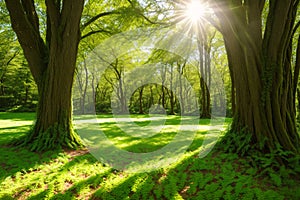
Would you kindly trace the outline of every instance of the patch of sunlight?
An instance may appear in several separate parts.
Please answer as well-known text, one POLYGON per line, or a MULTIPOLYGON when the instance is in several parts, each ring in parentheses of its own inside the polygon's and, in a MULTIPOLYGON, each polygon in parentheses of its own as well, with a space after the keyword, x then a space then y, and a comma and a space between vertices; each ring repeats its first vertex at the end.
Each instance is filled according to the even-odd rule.
POLYGON ((0 120, 0 129, 8 128, 17 127, 31 125, 34 123, 31 121, 22 121, 6 120, 0 120))

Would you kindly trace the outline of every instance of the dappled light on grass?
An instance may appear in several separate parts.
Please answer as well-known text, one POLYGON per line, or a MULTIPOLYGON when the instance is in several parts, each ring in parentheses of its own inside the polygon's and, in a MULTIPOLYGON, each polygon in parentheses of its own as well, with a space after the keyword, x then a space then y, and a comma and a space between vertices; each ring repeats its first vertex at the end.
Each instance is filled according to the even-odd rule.
POLYGON ((11 120, 2 120, 0 117, 0 128, 1 130, 9 128, 14 128, 20 126, 18 127, 27 126, 33 125, 33 122, 31 121, 17 121, 13 119, 11 120))
POLYGON ((0 112, 0 145, 6 144, 6 145, 18 137, 23 136, 29 131, 33 123, 33 119, 35 115, 36 114, 30 113, 8 113, 0 112))
POLYGON ((150 117, 141 117, 135 118, 131 116, 120 115, 111 119, 107 118, 102 119, 101 117, 90 119, 84 115, 82 119, 77 115, 75 122, 75 127, 80 134, 91 153, 100 161, 108 164, 116 169, 134 172, 139 172, 150 171, 167 166, 171 164, 182 157, 191 144, 201 146, 204 138, 210 151, 218 139, 219 133, 223 126, 224 120, 220 120, 220 124, 210 124, 210 120, 199 120, 199 116, 170 116, 162 117, 159 115, 153 115, 150 117), (207 137, 208 133, 212 135, 212 128, 220 131, 213 134, 216 137, 207 137), (207 142, 211 138, 215 141, 207 142))
MULTIPOLYGON (((279 176, 271 178, 265 175, 260 175, 259 169, 251 165, 251 159, 242 158, 235 154, 213 151, 204 158, 199 159, 198 153, 206 131, 197 133, 192 144, 182 158, 168 167, 151 172, 134 174, 116 170, 100 162, 85 150, 75 151, 49 151, 41 153, 30 152, 25 148, 2 147, 4 143, 0 143, 0 199, 79 199, 221 199, 300 199, 299 181, 295 175, 279 176)), ((0 129, 0 138, 10 134, 19 135, 21 126, 16 125, 4 131, 0 129)), ((176 117, 172 117, 172 121, 168 122, 170 126, 177 126, 176 117)), ((108 122, 97 126, 105 125, 109 127, 112 123, 108 122)), ((290 173, 282 169, 279 174, 290 173)), ((24 121, 33 121, 32 117, 24 121)), ((231 119, 227 119, 228 124, 231 119)))
MULTIPOLYGON (((193 117, 186 117, 182 118, 182 120, 180 116, 168 116, 166 122, 161 131, 154 135, 150 135, 149 137, 141 138, 137 137, 133 137, 129 134, 122 131, 117 125, 114 118, 98 118, 97 121, 98 125, 93 123, 93 125, 89 124, 86 128, 90 131, 94 130, 101 129, 110 140, 119 148, 138 153, 154 151, 162 147, 170 142, 177 133, 177 132, 182 130, 189 131, 196 131, 197 133, 196 137, 199 138, 199 137, 203 138, 207 131, 211 129, 210 120, 200 120, 200 125, 181 125, 179 121, 184 120, 188 121, 193 117)), ((127 118, 117 119, 125 122, 131 120, 138 124, 149 124, 149 118, 142 118, 133 118, 129 119, 127 118)), ((155 123, 153 126, 142 127, 142 129, 137 130, 133 129, 133 130, 130 129, 126 131, 143 131, 147 132, 147 129, 156 129, 155 123)), ((198 143, 199 147, 201 146, 201 143, 198 143)), ((159 118, 155 118, 155 120, 159 120, 159 118)))

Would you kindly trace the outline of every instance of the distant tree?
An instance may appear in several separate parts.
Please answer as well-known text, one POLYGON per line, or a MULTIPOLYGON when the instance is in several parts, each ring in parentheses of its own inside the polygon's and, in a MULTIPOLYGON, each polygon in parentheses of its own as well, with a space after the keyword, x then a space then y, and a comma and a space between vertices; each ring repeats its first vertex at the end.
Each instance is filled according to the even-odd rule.
POLYGON ((209 31, 208 26, 202 25, 201 25, 197 28, 201 30, 199 30, 198 39, 197 38, 198 45, 199 57, 198 74, 200 81, 200 90, 201 96, 200 100, 201 110, 200 118, 211 118, 211 94, 210 94, 212 74, 211 69, 211 55, 212 41, 214 38, 216 32, 209 31))

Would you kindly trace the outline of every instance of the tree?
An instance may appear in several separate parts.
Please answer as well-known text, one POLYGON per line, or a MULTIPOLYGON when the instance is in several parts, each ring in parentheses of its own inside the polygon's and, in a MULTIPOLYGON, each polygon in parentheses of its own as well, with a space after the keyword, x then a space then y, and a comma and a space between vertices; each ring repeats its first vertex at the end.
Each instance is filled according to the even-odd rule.
POLYGON ((186 64, 186 60, 184 60, 183 63, 181 63, 178 61, 176 62, 178 74, 179 74, 178 80, 179 84, 179 95, 180 101, 182 105, 181 106, 181 111, 182 115, 184 115, 186 110, 185 109, 185 105, 183 89, 183 84, 182 82, 184 71, 186 64))
POLYGON ((175 115, 174 106, 175 108, 175 98, 174 91, 176 87, 177 86, 173 86, 174 83, 173 82, 175 78, 174 75, 173 70, 174 72, 174 66, 175 62, 173 63, 172 63, 168 65, 169 67, 169 73, 170 77, 169 81, 170 89, 168 90, 167 91, 169 97, 170 109, 169 114, 171 115, 175 115))
POLYGON ((118 103, 117 102, 119 112, 122 113, 126 113, 127 107, 126 94, 126 90, 124 82, 124 78, 125 68, 124 63, 118 58, 115 59, 117 60, 113 63, 110 63, 109 69, 110 69, 113 75, 114 76, 107 76, 107 74, 104 75, 105 79, 111 86, 114 90, 116 95, 118 103))
POLYGON ((39 20, 36 9, 36 2, 32 1, 5 0, 6 4, 11 19, 11 23, 29 65, 32 74, 38 88, 39 96, 39 102, 35 126, 24 142, 26 144, 31 144, 31 150, 37 150, 55 148, 58 146, 69 147, 73 148, 81 145, 80 138, 73 132, 72 125, 72 115, 71 94, 77 54, 78 46, 80 38, 80 22, 84 1, 80 0, 75 3, 70 0, 58 1, 50 0, 46 0, 47 28, 45 42, 41 34, 39 20))
POLYGON ((215 25, 223 35, 227 52, 229 65, 233 78, 234 84, 236 91, 236 101, 235 114, 230 132, 226 141, 237 150, 248 151, 245 147, 254 146, 263 152, 271 152, 280 146, 284 149, 295 153, 299 153, 299 136, 296 129, 295 112, 295 93, 297 85, 298 75, 299 69, 293 67, 291 63, 292 56, 292 41, 299 1, 298 0, 284 1, 278 1, 274 0, 266 1, 259 0, 235 1, 221 0, 223 1, 215 1, 213 7, 220 23, 215 25), (245 140, 246 136, 245 133, 249 133, 251 143, 242 147, 239 141, 232 139, 240 137, 245 140), (267 13, 267 17, 263 20, 263 13, 267 13))
POLYGON ((212 77, 211 70, 211 44, 216 32, 210 33, 212 31, 205 30, 204 31, 205 26, 204 24, 200 24, 198 28, 199 30, 200 28, 197 39, 198 45, 197 43, 199 54, 199 66, 198 75, 200 80, 201 106, 201 118, 211 118, 211 114, 210 103, 211 100, 210 95, 211 75, 212 77))
POLYGON ((88 84, 89 84, 89 74, 87 66, 85 59, 81 64, 81 65, 78 66, 77 71, 78 76, 76 77, 77 79, 76 83, 77 83, 80 93, 79 101, 80 107, 79 105, 80 109, 79 112, 83 114, 85 114, 86 113, 85 108, 88 84))
MULTIPOLYGON (((22 48, 34 79, 38 87, 39 99, 36 122, 31 133, 24 139, 23 144, 28 144, 32 150, 42 150, 60 147, 69 147, 74 148, 82 145, 79 137, 74 132, 72 126, 72 109, 71 94, 76 63, 78 47, 80 40, 99 33, 112 34, 129 27, 129 23, 135 24, 133 19, 145 20, 150 24, 154 23, 152 19, 156 20, 156 16, 151 15, 150 17, 143 15, 145 9, 136 1, 113 1, 111 5, 105 4, 105 8, 101 7, 97 1, 87 1, 85 5, 83 0, 76 1, 68 0, 45 0, 45 5, 41 1, 27 0, 29 1, 5 0, 6 6, 9 12, 11 24, 14 31, 22 48), (84 5, 91 8, 92 17, 88 12, 83 18, 82 15, 84 5), (113 17, 110 24, 102 23, 100 19, 107 17, 113 17), (40 27, 40 19, 46 22, 40 27), (107 10, 108 6, 111 10, 107 10), (115 16, 119 17, 117 20, 115 16)), ((151 8, 156 6, 150 0, 149 4, 151 8)))

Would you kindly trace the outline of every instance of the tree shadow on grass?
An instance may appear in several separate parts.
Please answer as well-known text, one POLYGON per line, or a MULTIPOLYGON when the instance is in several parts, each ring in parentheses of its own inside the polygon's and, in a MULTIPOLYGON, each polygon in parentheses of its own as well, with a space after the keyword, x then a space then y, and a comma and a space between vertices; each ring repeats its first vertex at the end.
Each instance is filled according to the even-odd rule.
MULTIPOLYGON (((145 153, 155 151, 169 144, 174 138, 180 130, 164 130, 153 135, 149 137, 145 137, 141 138, 132 136, 134 134, 130 134, 135 130, 128 129, 126 133, 122 130, 114 123, 105 123, 98 126, 101 131, 95 130, 96 131, 89 130, 90 126, 85 128, 92 133, 86 135, 87 138, 95 136, 97 138, 99 134, 103 134, 104 133, 106 137, 118 147, 124 150, 132 152, 141 153, 145 153)), ((201 146, 204 137, 208 130, 196 130, 195 137, 189 139, 192 139, 191 148, 196 148, 201 146)), ((191 131, 187 132, 185 130, 184 134, 191 134, 193 135, 195 131, 191 131)), ((179 139, 177 146, 180 146, 182 141, 179 139)), ((142 126, 140 131, 145 131, 142 126)))
MULTIPOLYGON (((75 196, 80 198, 80 194, 82 190, 87 189, 91 190, 90 191, 90 192, 95 190, 99 187, 101 183, 105 182, 106 179, 113 175, 113 170, 111 169, 90 177, 75 184, 63 193, 58 194, 53 196, 51 199, 51 200, 62 199, 69 199, 75 196)), ((90 195, 92 194, 88 194, 86 195, 90 195)))
MULTIPOLYGON (((170 175, 168 172, 161 169, 151 172, 128 174, 122 172, 116 172, 112 170, 90 177, 88 179, 78 182, 62 194, 58 194, 52 197, 51 200, 60 199, 75 199, 73 197, 82 198, 80 192, 85 188, 90 188, 90 194, 86 198, 94 200, 104 200, 127 199, 175 199, 189 184, 187 174, 190 166, 195 159, 192 155, 184 159, 172 169, 170 175)), ((38 195, 36 196, 40 197, 42 196, 38 195)))
POLYGON ((15 173, 16 173, 22 170, 24 172, 35 165, 40 158, 42 154, 31 152, 26 148, 14 146, 10 143, 25 134, 30 129, 30 125, 24 125, 24 126, 1 128, 0 141, 0 182, 2 182, 5 178, 10 176, 13 177, 15 173))
MULTIPOLYGON (((11 142, 12 142, 18 138, 20 138, 20 137, 28 132, 32 126, 33 125, 21 125, 23 126, 18 126, 10 127, 0 128, 0 148, 2 148, 4 146, 10 146, 11 142)), ((1 154, 0 157, 1 159, 1 154)))
MULTIPOLYGON (((145 174, 133 174, 135 175, 130 175, 125 179, 121 180, 119 183, 115 185, 110 188, 101 187, 92 195, 90 199, 97 200, 107 199, 108 200, 121 199, 125 199, 129 197, 131 199, 140 199, 135 197, 139 196, 134 194, 139 194, 142 189, 143 185, 143 183, 147 182, 148 179, 151 179, 151 177, 145 174), (143 182, 138 181, 143 178, 143 182)), ((151 191, 151 188, 147 188, 150 189, 151 191)))
MULTIPOLYGON (((9 197, 14 199, 26 196, 26 192, 31 191, 33 185, 38 185, 42 181, 41 187, 49 187, 46 185, 50 184, 52 188, 55 184, 56 179, 51 179, 50 177, 62 179, 66 176, 73 167, 83 162, 90 163, 94 163, 98 161, 85 150, 77 151, 62 150, 48 151, 41 153, 36 153, 28 151, 26 148, 7 148, 4 155, 0 151, 1 158, 0 164, 1 168, 0 173, 0 184, 7 178, 11 179, 18 184, 20 184, 20 188, 18 190, 15 194, 10 194, 0 190, 0 197, 9 199, 9 197), (18 176, 30 176, 31 173, 33 173, 33 178, 27 181, 23 181, 23 179, 18 176), (41 176, 45 177, 39 173, 47 175, 48 173, 48 177, 43 180, 40 180, 41 176), (6 162, 1 159, 6 158, 6 162), (74 155, 71 154, 75 151, 74 155), (37 176, 34 175, 36 172, 37 176), (42 182, 44 181, 48 183, 42 182)), ((54 193, 53 189, 46 189, 30 198, 35 199, 43 199, 50 193, 54 193)))
MULTIPOLYGON (((107 170, 102 173, 92 176, 88 177, 83 180, 79 181, 75 183, 69 180, 63 180, 65 185, 63 191, 55 191, 55 189, 51 188, 49 188, 29 197, 28 199, 31 200, 38 200, 47 198, 48 199, 62 199, 66 200, 71 199, 76 199, 74 198, 79 196, 78 195, 80 191, 86 188, 90 188, 91 189, 101 182, 104 178, 108 176, 112 171, 107 166, 107 170), (53 196, 53 193, 57 193, 55 194, 53 196)), ((85 159, 90 164, 97 162, 97 160, 89 154, 85 152, 85 154, 74 157, 74 159, 62 166, 60 168, 58 171, 55 176, 58 177, 63 177, 70 172, 71 168, 84 161, 85 159)), ((101 163, 98 164, 101 165, 101 163)))
MULTIPOLYGON (((157 181, 161 176, 165 176, 165 174, 160 174, 154 173, 143 175, 139 174, 131 175, 127 175, 119 181, 115 181, 114 186, 102 187, 106 184, 106 180, 110 178, 118 180, 122 174, 122 172, 116 172, 112 169, 107 167, 108 170, 102 172, 95 175, 90 174, 82 180, 76 181, 70 183, 66 180, 67 186, 62 190, 55 190, 51 188, 46 189, 37 193, 33 193, 33 196, 30 196, 29 199, 42 199, 50 195, 54 192, 57 193, 51 199, 74 199, 80 196, 81 191, 85 190, 86 188, 90 190, 93 199, 116 199, 125 198, 128 196, 136 199, 145 198, 154 195, 152 189, 157 182, 157 181)), ((60 163, 59 159, 64 156, 65 151, 49 151, 42 153, 37 153, 31 152, 24 148, 6 147, 0 148, 0 165, 3 165, 3 169, 0 174, 0 182, 8 177, 15 179, 16 173, 27 174, 38 172, 43 167, 52 162, 60 163)), ((79 164, 82 164, 83 160, 89 163, 94 163, 98 161, 88 153, 83 155, 78 155, 71 157, 71 159, 61 165, 58 170, 48 172, 44 175, 49 175, 49 177, 58 178, 64 181, 64 176, 69 173, 70 169, 79 164), (55 176, 51 174, 55 172, 55 176)), ((25 182, 21 189, 28 187, 33 184, 37 183, 40 181, 37 177, 29 182, 25 182)), ((6 195, 5 198, 16 198, 25 196, 26 191, 24 192, 19 192, 13 196, 6 195)), ((108 131, 113 131, 112 124, 107 124, 108 131)), ((156 144, 150 144, 149 148, 153 148, 157 146, 156 144)), ((132 149, 137 149, 136 144, 132 144, 132 149)), ((170 196, 175 195, 174 189, 170 196)), ((180 140, 178 146, 182 145, 180 140)), ((55 184, 55 181, 53 180, 51 184, 55 184)), ((200 139, 196 143, 200 143, 200 139)), ((103 165, 100 162, 99 165, 103 165)))
POLYGON ((21 126, 18 126, 2 128, 0 130, 0 189, 0 199, 15 199, 21 196, 26 195, 27 190, 26 188, 36 184, 38 185, 40 180, 31 180, 27 182, 23 181, 23 177, 28 176, 32 173, 35 177, 35 174, 44 173, 43 168, 52 166, 51 162, 54 163, 58 166, 61 165, 62 160, 67 163, 58 170, 65 171, 71 168, 75 165, 82 161, 80 159, 84 159, 91 163, 96 162, 96 159, 90 155, 87 156, 80 154, 80 151, 67 151, 62 149, 46 151, 41 153, 35 152, 30 151, 28 148, 19 146, 13 146, 12 143, 15 140, 20 138, 30 130, 31 125, 25 125, 21 126), (6 191, 5 188, 7 189, 11 186, 9 184, 11 182, 19 187, 14 194, 6 191))
POLYGON ((24 174, 27 173, 38 170, 38 166, 44 163, 48 163, 52 160, 58 157, 60 153, 60 151, 49 151, 42 153, 40 153, 32 152, 25 148, 17 147, 0 147, 0 163, 1 169, 0 178, 0 182, 4 180, 6 177, 10 177, 14 178, 14 175, 18 172, 20 172, 24 174))
MULTIPOLYGON (((131 199, 141 199, 144 195, 144 200, 150 195, 151 197, 151 190, 154 184, 152 184, 152 176, 146 173, 142 174, 130 174, 123 177, 123 172, 117 172, 111 169, 102 173, 92 176, 75 184, 63 193, 57 194, 50 198, 51 200, 66 199, 85 199, 102 200, 106 200, 127 199, 128 197, 131 199), (90 193, 85 195, 81 194, 81 191, 88 188, 90 191, 90 193)), ((31 200, 35 200, 43 198, 48 194, 45 191, 29 198, 31 200)))

